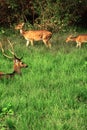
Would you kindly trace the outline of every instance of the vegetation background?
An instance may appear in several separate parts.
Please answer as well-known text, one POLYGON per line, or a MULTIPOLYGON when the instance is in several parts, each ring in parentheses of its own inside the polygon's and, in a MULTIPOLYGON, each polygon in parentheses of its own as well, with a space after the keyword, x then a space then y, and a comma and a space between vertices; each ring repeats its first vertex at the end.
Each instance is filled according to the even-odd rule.
POLYGON ((29 23, 38 28, 48 28, 51 30, 58 31, 62 29, 63 27, 72 26, 70 25, 86 26, 87 28, 87 1, 85 0, 65 0, 67 1, 61 0, 18 0, 0 0, 0 25, 8 26, 14 23, 21 21, 29 22, 29 23))
MULTIPOLYGON (((7 43, 8 45, 7 38, 14 44, 14 49, 18 56, 23 56, 23 61, 28 64, 28 68, 22 70, 22 76, 16 76, 11 80, 4 79, 0 80, 0 130, 61 130, 87 130, 87 44, 83 44, 81 49, 75 47, 77 43, 65 43, 67 36, 71 34, 76 35, 80 33, 87 34, 87 0, 41 0, 0 0, 0 40, 5 48, 6 53, 9 53, 7 49, 7 43), (45 47, 42 42, 35 42, 34 46, 26 48, 25 42, 26 42, 24 38, 15 30, 14 31, 14 26, 20 22, 25 22, 25 30, 34 29, 46 29, 52 32, 53 34, 51 41, 52 45, 51 49, 45 47)), ((0 71, 7 73, 13 71, 13 62, 4 57, 0 50, 0 71)))

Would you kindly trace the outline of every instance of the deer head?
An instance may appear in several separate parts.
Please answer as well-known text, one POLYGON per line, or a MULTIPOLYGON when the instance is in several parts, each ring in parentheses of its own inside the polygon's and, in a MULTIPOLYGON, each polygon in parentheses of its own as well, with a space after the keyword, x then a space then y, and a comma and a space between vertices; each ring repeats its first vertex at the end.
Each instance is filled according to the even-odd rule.
POLYGON ((25 22, 21 23, 16 26, 15 27, 16 30, 19 30, 23 28, 24 24, 24 23, 25 22))
POLYGON ((70 40, 71 42, 72 35, 69 35, 66 40, 66 42, 67 44, 70 40))

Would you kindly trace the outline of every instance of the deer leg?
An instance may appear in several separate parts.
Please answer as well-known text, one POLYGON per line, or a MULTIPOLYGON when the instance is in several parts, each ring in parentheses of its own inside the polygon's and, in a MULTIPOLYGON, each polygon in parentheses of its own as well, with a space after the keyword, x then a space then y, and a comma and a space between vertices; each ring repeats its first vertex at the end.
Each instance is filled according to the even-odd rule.
POLYGON ((51 48, 51 43, 49 41, 48 44, 49 48, 51 48))
POLYGON ((78 48, 78 44, 77 43, 76 48, 78 48))
POLYGON ((29 44, 29 40, 27 40, 26 44, 27 48, 29 44))
POLYGON ((33 40, 31 40, 31 44, 33 47, 34 43, 33 45, 33 40))
POLYGON ((51 43, 48 41, 46 41, 46 43, 47 47, 51 48, 51 43))
POLYGON ((81 48, 81 43, 79 43, 79 48, 81 48))
POLYGON ((51 43, 49 41, 51 37, 44 37, 43 40, 44 44, 48 47, 51 48, 51 43))
POLYGON ((81 43, 79 42, 78 41, 76 46, 77 48, 80 47, 81 49, 81 43))
POLYGON ((44 43, 47 48, 48 46, 47 41, 45 40, 43 40, 44 43))
POLYGON ((79 44, 79 42, 75 42, 77 43, 76 48, 78 48, 79 44))

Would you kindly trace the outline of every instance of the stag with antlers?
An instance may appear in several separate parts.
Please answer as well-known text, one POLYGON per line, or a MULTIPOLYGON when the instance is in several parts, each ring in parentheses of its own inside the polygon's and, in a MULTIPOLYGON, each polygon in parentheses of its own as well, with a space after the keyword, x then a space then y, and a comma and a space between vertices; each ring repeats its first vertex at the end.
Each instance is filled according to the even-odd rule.
POLYGON ((21 68, 25 68, 29 66, 21 61, 22 59, 23 58, 18 58, 14 52, 13 46, 12 45, 10 41, 8 40, 9 43, 12 49, 13 50, 9 50, 12 55, 12 57, 11 57, 6 54, 5 53, 5 52, 2 46, 2 44, 0 41, 0 47, 3 55, 8 58, 13 60, 14 65, 13 63, 13 70, 14 68, 13 72, 9 73, 0 72, 0 79, 5 78, 3 77, 8 78, 10 78, 17 74, 21 75, 21 68))

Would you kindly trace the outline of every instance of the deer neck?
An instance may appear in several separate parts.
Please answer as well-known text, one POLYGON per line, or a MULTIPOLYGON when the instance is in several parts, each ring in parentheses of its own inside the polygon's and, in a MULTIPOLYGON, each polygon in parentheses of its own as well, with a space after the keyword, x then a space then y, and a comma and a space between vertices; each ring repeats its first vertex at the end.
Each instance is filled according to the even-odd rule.
POLYGON ((22 29, 20 29, 20 34, 24 35, 23 34, 26 32, 22 29))
POLYGON ((18 74, 21 74, 21 68, 18 66, 14 64, 14 69, 13 73, 16 74, 14 73, 18 74))

